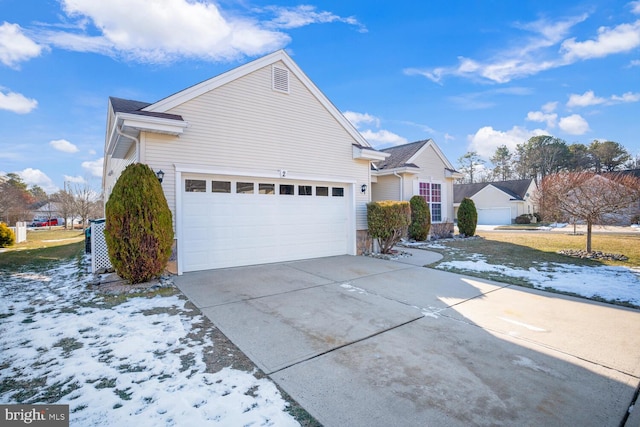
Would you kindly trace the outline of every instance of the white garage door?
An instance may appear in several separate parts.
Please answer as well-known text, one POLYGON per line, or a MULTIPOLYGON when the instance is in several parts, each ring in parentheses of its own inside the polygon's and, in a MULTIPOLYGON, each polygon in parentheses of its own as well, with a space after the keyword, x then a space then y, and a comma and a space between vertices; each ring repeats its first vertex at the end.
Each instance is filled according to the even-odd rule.
POLYGON ((478 210, 478 225, 506 225, 511 224, 511 208, 488 208, 484 209, 480 208, 478 210))
POLYGON ((182 210, 181 214, 182 234, 181 251, 183 271, 192 271, 285 261, 343 254, 348 253, 348 210, 349 188, 348 184, 330 183, 298 182, 265 179, 226 177, 195 177, 185 176, 182 180, 182 210))

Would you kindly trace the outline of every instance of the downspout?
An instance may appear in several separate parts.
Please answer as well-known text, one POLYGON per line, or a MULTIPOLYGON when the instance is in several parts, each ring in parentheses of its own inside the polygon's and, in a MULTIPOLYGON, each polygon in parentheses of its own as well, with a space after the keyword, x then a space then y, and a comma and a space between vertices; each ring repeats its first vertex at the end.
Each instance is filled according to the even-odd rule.
POLYGON ((135 137, 126 134, 122 132, 121 128, 120 128, 116 126, 116 133, 121 136, 127 138, 128 138, 134 141, 136 145, 136 162, 140 162, 140 146, 139 139, 135 137))
POLYGON ((394 170, 393 175, 399 178, 400 180, 400 201, 403 201, 404 199, 404 181, 403 177, 396 172, 394 170))

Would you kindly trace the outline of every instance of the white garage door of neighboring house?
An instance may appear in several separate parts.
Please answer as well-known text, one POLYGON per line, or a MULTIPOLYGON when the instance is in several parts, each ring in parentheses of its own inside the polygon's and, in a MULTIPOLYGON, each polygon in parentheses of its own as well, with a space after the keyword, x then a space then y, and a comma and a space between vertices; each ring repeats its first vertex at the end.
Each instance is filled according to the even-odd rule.
POLYGON ((506 225, 511 224, 511 208, 478 208, 478 225, 506 225))
POLYGON ((339 255, 348 253, 350 184, 302 182, 282 180, 248 178, 192 177, 187 176, 182 179, 182 209, 181 213, 182 239, 180 244, 183 272, 339 255))

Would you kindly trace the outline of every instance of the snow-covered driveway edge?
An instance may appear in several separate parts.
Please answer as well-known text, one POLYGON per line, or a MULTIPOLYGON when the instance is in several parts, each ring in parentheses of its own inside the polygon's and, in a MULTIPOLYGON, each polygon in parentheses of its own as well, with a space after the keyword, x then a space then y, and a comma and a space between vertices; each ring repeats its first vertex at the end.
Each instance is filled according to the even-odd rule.
POLYGON ((62 403, 70 405, 71 425, 95 426, 102 425, 135 425, 139 426, 220 424, 225 425, 286 426, 299 424, 287 411, 287 404, 275 385, 266 378, 258 378, 250 372, 230 368, 208 373, 206 358, 225 349, 215 348, 209 335, 200 333, 206 319, 187 307, 188 301, 180 295, 130 298, 112 307, 101 297, 87 290, 88 275, 79 274, 77 261, 63 262, 46 273, 0 273, 0 403, 62 403))
POLYGON ((453 270, 457 272, 484 273, 492 273, 504 276, 523 279, 537 289, 555 291, 616 304, 629 305, 640 308, 640 268, 635 267, 609 266, 579 266, 570 264, 550 263, 536 263, 528 270, 489 263, 483 255, 477 254, 470 254, 467 260, 449 261, 438 264, 436 268, 444 270, 453 270))

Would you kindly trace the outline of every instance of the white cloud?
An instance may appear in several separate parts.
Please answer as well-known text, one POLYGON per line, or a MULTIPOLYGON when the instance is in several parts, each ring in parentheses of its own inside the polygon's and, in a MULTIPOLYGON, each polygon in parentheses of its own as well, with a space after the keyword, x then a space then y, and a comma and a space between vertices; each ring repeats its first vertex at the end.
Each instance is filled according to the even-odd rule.
POLYGON ((53 182, 45 173, 38 169, 27 168, 22 171, 18 172, 17 173, 27 185, 31 186, 36 185, 42 188, 45 192, 50 193, 58 192, 58 188, 53 182))
POLYGON ((557 108, 558 102, 548 102, 541 107, 541 110, 546 113, 552 113, 557 108))
POLYGON ((216 4, 203 1, 173 0, 112 0, 108 2, 97 2, 93 0, 62 0, 62 8, 69 17, 78 19, 76 32, 43 30, 39 35, 49 43, 65 49, 94 52, 123 57, 143 62, 159 63, 184 58, 196 58, 214 61, 234 60, 241 57, 268 53, 283 47, 290 41, 290 37, 284 33, 263 28, 253 20, 224 14, 216 4), (140 15, 131 11, 144 11, 144 19, 140 19, 140 15), (99 35, 92 35, 89 31, 98 31, 99 35))
POLYGON ((581 135, 589 131, 589 126, 586 120, 581 116, 577 114, 574 114, 569 116, 561 118, 559 122, 559 127, 565 132, 572 135, 581 135))
POLYGON ((282 31, 308 25, 340 22, 355 26, 364 33, 367 29, 353 17, 342 17, 331 12, 318 10, 314 6, 304 5, 287 8, 276 6, 252 9, 247 16, 243 16, 237 11, 226 11, 216 2, 208 0, 112 0, 108 2, 91 0, 61 0, 63 12, 71 19, 75 19, 75 27, 52 30, 45 28, 37 32, 37 38, 45 43, 74 51, 91 52, 128 59, 140 62, 163 63, 183 59, 198 59, 210 61, 232 61, 248 56, 262 55, 284 47, 291 41, 291 37, 282 31), (144 19, 140 19, 140 14, 131 11, 144 11, 144 19))
POLYGON ((76 183, 81 184, 86 183, 86 181, 83 177, 79 176, 72 176, 64 175, 64 181, 70 183, 76 183))
POLYGON ((639 14, 640 16, 640 1, 633 1, 628 4, 631 7, 632 13, 639 14))
POLYGON ((364 138, 374 146, 392 146, 405 144, 408 142, 406 138, 400 136, 392 132, 385 130, 372 131, 367 129, 361 132, 364 138))
POLYGON ((290 8, 275 6, 271 6, 264 9, 275 13, 276 17, 269 22, 268 26, 273 28, 290 29, 318 23, 328 23, 339 22, 357 26, 360 32, 367 32, 366 27, 359 22, 355 17, 342 17, 327 11, 317 11, 315 6, 309 5, 301 5, 290 8))
POLYGON ((24 34, 21 27, 17 24, 12 24, 5 22, 0 27, 0 62, 9 67, 17 67, 18 63, 31 59, 40 55, 43 48, 26 36, 24 34))
POLYGON ((11 111, 20 114, 25 114, 30 112, 37 107, 38 103, 35 99, 30 99, 21 94, 13 92, 4 92, 0 87, 0 109, 5 110, 11 111))
POLYGON ((582 107, 601 104, 605 103, 606 99, 600 97, 596 97, 593 91, 590 90, 581 95, 575 94, 571 94, 567 103, 567 107, 582 107))
POLYGON ((506 145, 510 151, 515 150, 516 146, 525 142, 534 136, 547 134, 547 132, 541 129, 529 130, 521 127, 515 126, 510 130, 506 131, 497 130, 490 126, 481 127, 474 135, 468 135, 469 146, 468 151, 475 151, 482 157, 486 159, 492 157, 499 146, 506 145))
POLYGON ((63 139, 58 139, 60 140, 52 140, 49 144, 55 149, 62 152, 69 153, 75 153, 79 151, 78 147, 72 143, 68 141, 63 139))
POLYGON ((85 161, 81 163, 82 168, 86 170, 93 176, 98 177, 102 177, 103 170, 104 158, 102 158, 92 161, 85 161))
POLYGON ((640 60, 634 60, 630 61, 630 62, 628 66, 629 68, 632 67, 640 66, 640 60))
POLYGON ((567 107, 585 107, 595 105, 610 105, 622 103, 631 103, 640 101, 640 93, 628 92, 621 95, 612 95, 608 98, 609 99, 595 96, 594 92, 590 90, 581 95, 575 94, 571 94, 567 103, 567 107))
MULTIPOLYGON (((640 20, 630 23, 625 23, 612 27, 600 27, 596 36, 589 40, 577 41, 576 37, 567 38, 575 25, 587 19, 588 14, 577 16, 554 22, 544 19, 517 26, 521 29, 530 32, 532 36, 520 38, 507 48, 501 49, 494 55, 485 59, 475 59, 459 56, 457 65, 448 67, 437 67, 429 69, 408 68, 403 71, 409 75, 421 75, 437 83, 441 83, 444 77, 451 76, 505 83, 517 78, 527 77, 549 69, 565 66, 581 60, 604 57, 613 54, 628 52, 640 46, 640 20)), ((633 13, 640 14, 640 2, 631 2, 633 13)))
POLYGON ((360 128, 362 124, 372 124, 377 127, 381 126, 380 125, 380 119, 367 113, 360 113, 349 111, 347 111, 342 114, 357 128, 360 128))
POLYGON ((578 43, 575 38, 570 38, 562 43, 561 49, 564 53, 564 58, 571 62, 574 62, 579 59, 586 59, 602 57, 612 54, 618 53, 627 52, 640 46, 640 20, 630 24, 621 24, 613 28, 605 27, 599 27, 597 38, 578 43))
POLYGON ((640 93, 637 93, 627 92, 620 96, 614 95, 611 96, 611 100, 615 102, 629 103, 636 102, 640 101, 640 93))
POLYGON ((421 75, 437 83, 441 82, 443 78, 449 75, 468 78, 478 78, 500 83, 506 83, 516 78, 520 78, 536 74, 542 71, 566 64, 566 59, 558 57, 549 49, 560 43, 569 32, 573 26, 587 19, 588 15, 584 14, 555 22, 550 22, 543 19, 518 26, 533 35, 523 38, 516 42, 514 46, 499 51, 492 57, 485 60, 476 60, 464 57, 459 57, 457 66, 426 69, 409 68, 404 70, 405 74, 412 75, 421 75))
POLYGON ((342 114, 357 128, 360 133, 372 146, 376 147, 399 145, 409 142, 405 138, 385 129, 379 129, 381 121, 378 117, 365 113, 360 113, 349 111, 347 111, 342 114), (372 125, 377 130, 367 129, 363 129, 364 125, 372 125))
POLYGON ((530 121, 539 122, 544 122, 550 128, 555 128, 558 115, 555 113, 545 113, 541 111, 532 111, 527 114, 526 120, 530 121))
POLYGON ((444 136, 445 141, 451 141, 456 139, 456 138, 448 133, 445 133, 444 136))

